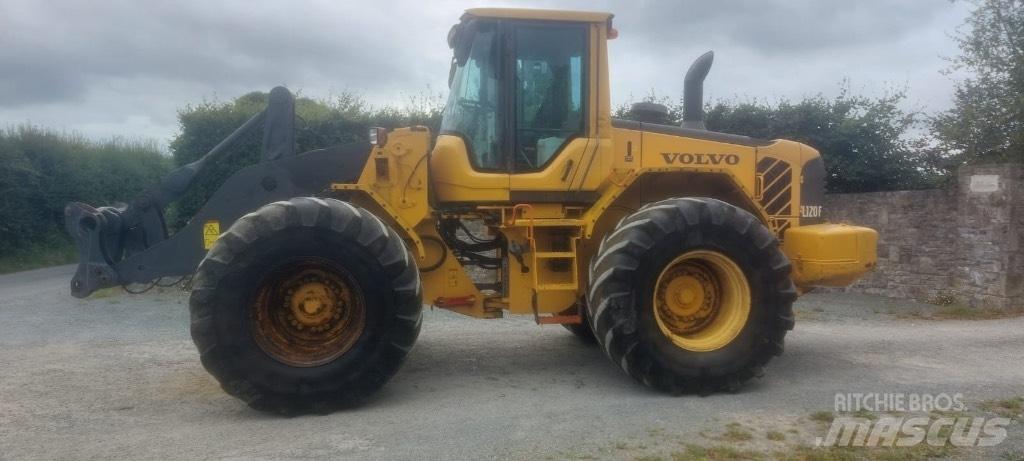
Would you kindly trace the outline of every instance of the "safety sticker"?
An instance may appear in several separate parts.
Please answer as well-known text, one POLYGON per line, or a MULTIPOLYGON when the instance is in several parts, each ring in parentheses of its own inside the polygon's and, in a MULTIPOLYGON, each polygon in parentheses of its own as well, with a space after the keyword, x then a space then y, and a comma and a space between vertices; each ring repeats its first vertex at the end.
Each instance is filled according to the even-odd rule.
POLYGON ((209 250, 214 244, 220 235, 220 226, 219 221, 215 220, 204 222, 203 229, 203 245, 204 249, 209 250))

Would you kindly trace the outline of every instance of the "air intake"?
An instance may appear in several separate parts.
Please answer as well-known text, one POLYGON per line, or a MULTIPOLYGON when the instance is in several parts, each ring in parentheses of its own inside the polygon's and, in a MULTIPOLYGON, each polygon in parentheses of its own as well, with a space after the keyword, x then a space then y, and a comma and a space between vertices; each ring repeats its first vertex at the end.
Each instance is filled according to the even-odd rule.
POLYGON ((644 101, 632 105, 630 112, 634 119, 641 122, 659 124, 665 125, 669 123, 669 112, 666 106, 652 102, 644 101))

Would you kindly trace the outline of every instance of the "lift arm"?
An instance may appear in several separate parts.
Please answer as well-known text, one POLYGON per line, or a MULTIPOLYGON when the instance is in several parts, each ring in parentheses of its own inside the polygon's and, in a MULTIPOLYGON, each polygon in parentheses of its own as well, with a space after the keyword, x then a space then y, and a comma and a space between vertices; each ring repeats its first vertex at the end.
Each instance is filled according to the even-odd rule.
POLYGON ((65 210, 65 226, 76 244, 79 254, 79 264, 71 283, 72 296, 82 298, 102 288, 132 283, 146 283, 165 276, 180 276, 192 273, 207 251, 202 233, 215 229, 218 234, 241 216, 271 202, 321 193, 334 182, 355 180, 370 151, 370 144, 358 143, 295 154, 294 125, 294 98, 286 88, 278 87, 271 91, 267 108, 251 118, 201 158, 172 171, 158 184, 148 189, 127 205, 94 207, 78 202, 69 203, 65 210), (263 136, 261 161, 237 172, 225 181, 184 228, 169 237, 164 218, 166 207, 186 192, 197 175, 220 157, 240 139, 262 126, 263 136))

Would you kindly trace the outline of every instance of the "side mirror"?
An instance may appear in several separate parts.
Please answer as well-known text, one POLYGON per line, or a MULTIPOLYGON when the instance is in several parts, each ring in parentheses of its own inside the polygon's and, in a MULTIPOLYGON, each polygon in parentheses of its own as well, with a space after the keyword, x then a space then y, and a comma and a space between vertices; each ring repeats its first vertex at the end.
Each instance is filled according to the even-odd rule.
POLYGON ((475 29, 472 23, 460 23, 453 26, 448 35, 448 43, 453 52, 453 56, 457 65, 464 65, 470 52, 475 29))

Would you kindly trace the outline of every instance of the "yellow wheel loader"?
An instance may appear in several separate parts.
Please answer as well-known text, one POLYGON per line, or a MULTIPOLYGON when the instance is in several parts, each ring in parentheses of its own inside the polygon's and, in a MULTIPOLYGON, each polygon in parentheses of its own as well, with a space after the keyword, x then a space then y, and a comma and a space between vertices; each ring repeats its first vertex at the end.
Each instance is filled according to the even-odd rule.
MULTIPOLYGON (((825 170, 818 152, 807 145, 707 131, 702 121, 702 84, 713 60, 710 52, 694 62, 686 76, 683 126, 611 118, 607 43, 617 35, 608 13, 509 9, 470 9, 451 30, 450 93, 436 137, 425 127, 370 130, 368 142, 295 153, 293 97, 285 88, 274 88, 267 107, 198 161, 182 167, 126 205, 96 208, 76 202, 66 208, 66 225, 78 245, 81 262, 71 284, 72 295, 83 297, 102 287, 155 282, 164 277, 194 275, 190 300, 192 335, 204 365, 228 393, 261 410, 284 413, 322 412, 359 403, 391 379, 418 338, 424 304, 487 320, 510 314, 531 315, 540 325, 557 324, 600 346, 612 362, 640 383, 673 394, 737 390, 783 350, 784 336, 795 325, 791 305, 799 294, 818 286, 845 286, 874 267, 877 234, 871 229, 823 221, 825 170), (262 160, 229 177, 186 226, 169 236, 162 211, 187 190, 194 177, 243 135, 262 130, 262 160)), ((659 114, 649 103, 639 113, 659 114)))

